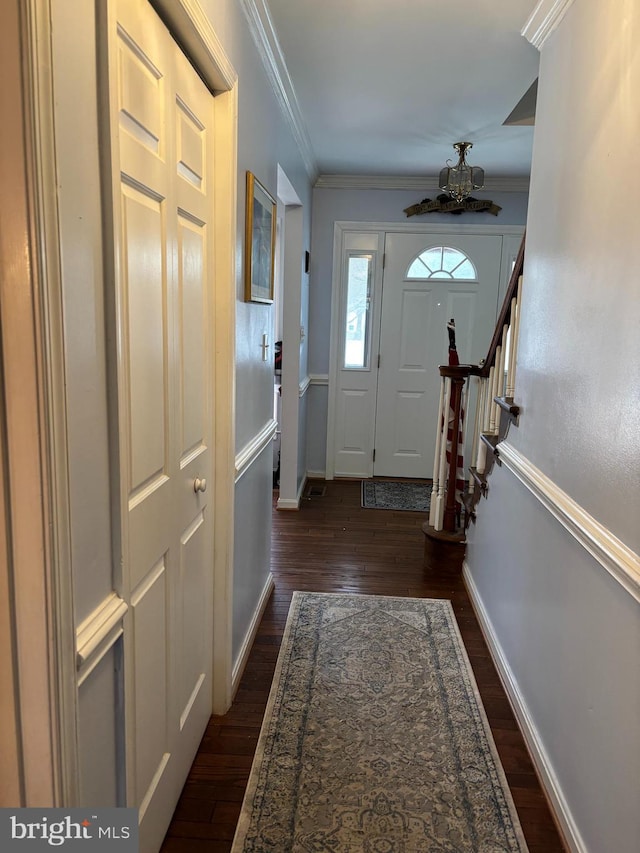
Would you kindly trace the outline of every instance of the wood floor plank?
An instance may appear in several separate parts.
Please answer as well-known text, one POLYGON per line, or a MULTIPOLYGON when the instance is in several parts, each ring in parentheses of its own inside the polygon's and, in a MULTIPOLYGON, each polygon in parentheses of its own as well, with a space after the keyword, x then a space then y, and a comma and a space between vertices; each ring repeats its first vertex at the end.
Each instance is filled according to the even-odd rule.
POLYGON ((484 640, 461 577, 448 572, 426 571, 423 564, 424 538, 420 527, 425 517, 420 513, 373 510, 360 507, 361 481, 336 480, 325 483, 324 495, 302 500, 300 512, 277 512, 274 499, 271 568, 276 586, 267 605, 233 706, 226 715, 211 718, 160 853, 228 853, 235 829, 293 591, 341 592, 450 599, 525 835, 531 853, 566 853, 510 706, 484 640))

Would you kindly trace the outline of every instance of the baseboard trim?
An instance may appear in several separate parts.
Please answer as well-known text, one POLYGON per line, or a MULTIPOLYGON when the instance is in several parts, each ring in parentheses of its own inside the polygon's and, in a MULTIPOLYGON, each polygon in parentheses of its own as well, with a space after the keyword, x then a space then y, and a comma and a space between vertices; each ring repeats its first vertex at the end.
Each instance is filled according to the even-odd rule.
POLYGON ((306 479, 319 479, 323 480, 326 479, 326 472, 323 468, 323 470, 307 470, 306 475, 306 479))
POLYGON ((245 445, 235 458, 235 480, 236 484, 270 443, 276 434, 278 423, 272 418, 253 439, 245 445))
POLYGON ((292 499, 278 499, 276 507, 278 510, 282 510, 295 511, 299 510, 300 503, 299 499, 294 500, 292 499))
POLYGON ((308 473, 306 473, 300 485, 295 499, 278 499, 276 506, 277 510, 283 510, 296 511, 300 509, 300 504, 305 487, 307 483, 308 473))
POLYGON ((530 715, 520 689, 499 642, 472 576, 468 563, 464 559, 463 566, 463 577, 471 603, 492 658, 523 736, 559 830, 568 849, 573 853, 589 853, 575 822, 533 720, 530 715))
POLYGON ((232 676, 232 698, 235 697, 238 688, 248 660, 264 611, 275 585, 273 575, 269 573, 259 599, 253 616, 240 650, 238 658, 233 667, 232 676))
POLYGON ((500 460, 529 490, 561 524, 624 588, 636 601, 640 602, 640 557, 587 512, 532 463, 507 442, 503 441, 497 446, 500 460))

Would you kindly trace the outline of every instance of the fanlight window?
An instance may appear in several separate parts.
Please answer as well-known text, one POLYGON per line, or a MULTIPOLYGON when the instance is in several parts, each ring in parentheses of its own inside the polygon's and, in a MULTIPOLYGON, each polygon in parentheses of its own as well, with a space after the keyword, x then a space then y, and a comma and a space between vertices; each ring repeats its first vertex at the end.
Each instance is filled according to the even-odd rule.
POLYGON ((432 279, 477 280, 476 268, 470 259, 462 252, 454 248, 439 246, 426 250, 416 257, 409 267, 406 277, 408 279, 432 279))

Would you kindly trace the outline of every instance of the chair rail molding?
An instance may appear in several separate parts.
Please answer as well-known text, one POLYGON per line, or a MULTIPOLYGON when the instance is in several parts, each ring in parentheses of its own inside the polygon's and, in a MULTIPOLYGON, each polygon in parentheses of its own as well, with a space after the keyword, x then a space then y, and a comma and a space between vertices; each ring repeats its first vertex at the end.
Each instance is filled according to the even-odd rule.
POLYGON ((557 27, 573 2, 573 0, 540 0, 525 25, 521 33, 533 46, 540 50, 549 37, 557 27))
POLYGON ((328 374, 310 374, 310 384, 316 386, 328 386, 329 380, 328 374))
POLYGON ((299 386, 299 390, 298 394, 301 399, 306 393, 312 381, 311 376, 307 375, 304 379, 300 381, 299 386))
POLYGON ((295 91, 267 4, 262 0, 241 0, 241 4, 248 22, 250 30, 266 71, 268 78, 297 144, 310 180, 314 182, 318 173, 316 159, 295 91))
POLYGON ((640 557, 578 504, 548 477, 507 442, 503 440, 497 447, 500 461, 517 477, 568 531, 625 589, 636 601, 640 602, 640 557))
POLYGON ((113 591, 78 627, 76 633, 78 680, 79 687, 123 633, 122 621, 128 610, 128 604, 113 591))
POLYGON ((270 419, 264 426, 242 449, 237 455, 235 459, 235 482, 237 483, 273 439, 275 437, 278 425, 274 419, 270 419))

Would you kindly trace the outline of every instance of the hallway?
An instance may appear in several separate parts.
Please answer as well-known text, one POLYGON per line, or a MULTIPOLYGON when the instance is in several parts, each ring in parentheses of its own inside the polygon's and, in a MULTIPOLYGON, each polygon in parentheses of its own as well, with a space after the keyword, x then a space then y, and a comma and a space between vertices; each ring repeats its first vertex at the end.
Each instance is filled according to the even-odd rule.
POLYGON ((440 598, 451 600, 526 838, 531 853, 560 853, 564 850, 504 692, 483 639, 461 578, 454 575, 433 576, 423 569, 423 535, 419 527, 424 519, 421 513, 367 510, 360 507, 360 481, 311 482, 322 495, 303 497, 300 512, 274 511, 271 568, 276 586, 264 614, 238 693, 228 714, 211 719, 182 794, 162 848, 162 853, 229 853, 269 691, 292 591, 300 590, 440 598))

